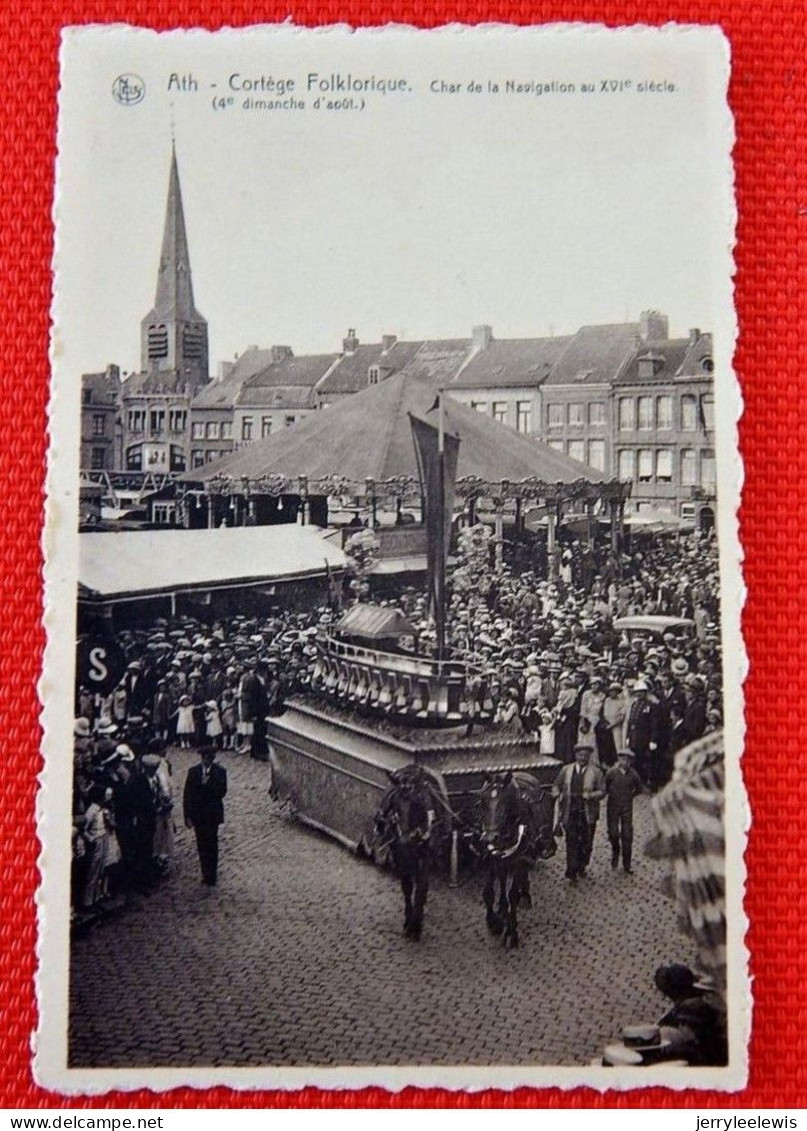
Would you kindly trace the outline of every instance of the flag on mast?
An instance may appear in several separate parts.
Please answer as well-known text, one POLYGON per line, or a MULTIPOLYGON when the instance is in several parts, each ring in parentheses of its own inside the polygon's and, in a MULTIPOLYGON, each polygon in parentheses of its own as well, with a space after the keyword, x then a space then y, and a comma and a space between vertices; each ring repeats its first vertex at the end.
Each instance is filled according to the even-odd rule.
POLYGON ((437 423, 409 414, 425 507, 424 522, 426 528, 428 584, 430 610, 435 620, 438 658, 443 659, 445 650, 446 565, 454 503, 459 444, 459 436, 445 429, 442 395, 438 396, 430 411, 437 410, 437 423))

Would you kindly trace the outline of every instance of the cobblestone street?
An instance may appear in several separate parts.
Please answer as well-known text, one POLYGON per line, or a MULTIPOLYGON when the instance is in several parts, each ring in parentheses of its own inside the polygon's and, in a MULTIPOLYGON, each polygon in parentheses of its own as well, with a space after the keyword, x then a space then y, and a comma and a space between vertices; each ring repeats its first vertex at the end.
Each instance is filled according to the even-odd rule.
POLYGON ((436 880, 430 893, 423 939, 418 945, 402 937, 402 900, 397 880, 288 818, 268 797, 269 767, 245 757, 222 754, 229 777, 218 889, 201 886, 193 836, 181 826, 181 791, 191 754, 172 751, 178 832, 174 874, 159 890, 72 941, 70 1066, 131 1066, 432 1064, 587 1064, 627 1023, 656 1019, 664 1005, 651 980, 659 962, 694 961, 690 942, 676 930, 674 905, 660 892, 664 867, 641 854, 652 820, 646 798, 638 800, 635 875, 612 874, 603 818, 598 828, 590 877, 574 888, 563 877, 564 847, 532 876, 533 910, 521 913, 521 949, 508 953, 487 933, 476 881, 453 890, 436 880))

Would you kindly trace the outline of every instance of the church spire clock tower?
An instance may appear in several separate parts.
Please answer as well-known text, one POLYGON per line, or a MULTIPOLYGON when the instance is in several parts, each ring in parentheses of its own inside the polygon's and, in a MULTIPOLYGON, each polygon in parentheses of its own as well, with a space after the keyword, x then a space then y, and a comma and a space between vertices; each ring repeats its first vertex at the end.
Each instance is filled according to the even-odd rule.
POLYGON ((191 269, 180 182, 175 147, 173 142, 165 219, 154 306, 141 323, 141 368, 148 373, 162 372, 175 374, 176 385, 188 385, 192 393, 209 381, 208 335, 207 322, 194 305, 191 269))

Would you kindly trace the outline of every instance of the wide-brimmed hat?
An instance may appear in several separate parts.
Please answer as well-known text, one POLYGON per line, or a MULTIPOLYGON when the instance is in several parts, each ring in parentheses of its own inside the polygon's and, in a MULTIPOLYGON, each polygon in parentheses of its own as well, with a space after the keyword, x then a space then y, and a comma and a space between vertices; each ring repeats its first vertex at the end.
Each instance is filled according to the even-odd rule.
POLYGON ((74 736, 78 738, 91 738, 91 732, 90 721, 84 717, 77 717, 74 722, 74 736))
POLYGON ((96 726, 96 733, 99 735, 111 735, 117 733, 118 729, 117 725, 108 717, 102 717, 96 726))

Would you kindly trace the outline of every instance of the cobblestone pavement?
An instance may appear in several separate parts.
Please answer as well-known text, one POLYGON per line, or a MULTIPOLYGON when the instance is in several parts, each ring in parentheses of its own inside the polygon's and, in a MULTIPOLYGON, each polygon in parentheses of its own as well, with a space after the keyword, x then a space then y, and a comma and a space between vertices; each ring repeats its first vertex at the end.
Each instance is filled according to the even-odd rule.
MULTIPOLYGON (((164 887, 72 941, 69 1043, 71 1066, 131 1066, 431 1064, 585 1065, 628 1023, 655 1019, 664 1005, 651 983, 654 969, 661 961, 694 961, 689 941, 676 930, 674 905, 661 892, 663 866, 641 856, 652 821, 647 799, 638 799, 635 875, 613 874, 603 820, 598 827, 590 876, 574 888, 563 877, 563 849, 532 876, 533 909, 520 915, 521 949, 507 952, 486 932, 478 885, 473 881, 454 891, 437 881, 430 892, 423 940, 417 944, 402 937, 402 901, 396 880, 289 818, 268 798, 269 767, 245 757, 223 754, 229 777, 218 889, 201 886, 192 832, 178 831, 174 872, 164 887)), ((175 790, 179 795, 191 755, 173 752, 175 790)))

